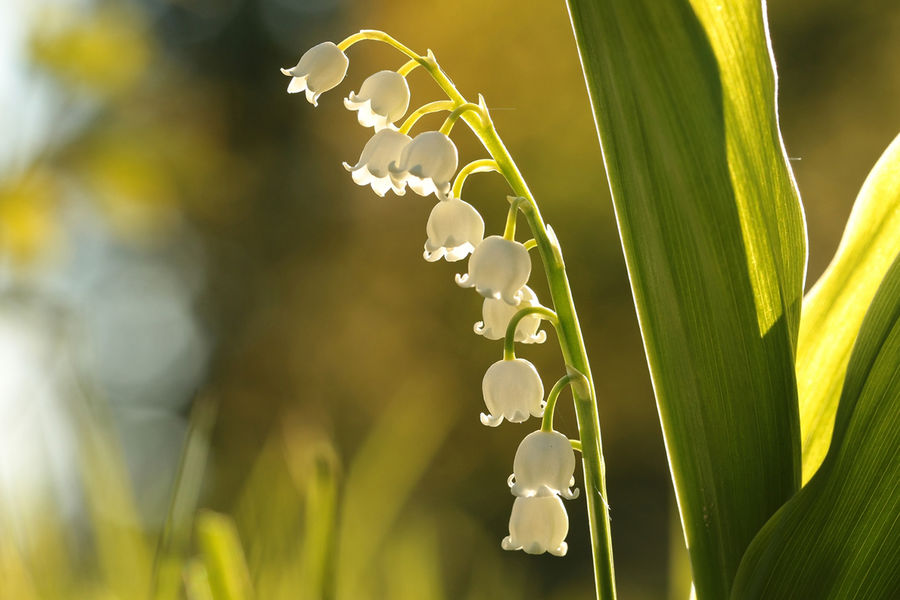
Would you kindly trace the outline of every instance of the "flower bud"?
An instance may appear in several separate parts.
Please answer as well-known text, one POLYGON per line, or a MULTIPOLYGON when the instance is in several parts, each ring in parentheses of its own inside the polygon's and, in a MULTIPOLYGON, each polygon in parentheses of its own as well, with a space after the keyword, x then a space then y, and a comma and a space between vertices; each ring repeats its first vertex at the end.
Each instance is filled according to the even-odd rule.
POLYGON ((395 188, 407 185, 416 193, 422 196, 427 196, 433 193, 440 198, 447 198, 451 188, 451 180, 458 166, 458 153, 455 145, 449 137, 439 131, 428 131, 418 135, 404 148, 400 159, 390 164, 389 169, 395 188))
POLYGON ((485 426, 497 427, 504 419, 516 423, 527 420, 529 415, 539 417, 543 414, 543 402, 544 391, 541 379, 534 365, 525 359, 516 358, 511 360, 501 360, 491 365, 483 378, 482 386, 484 401, 490 415, 481 413, 481 421, 485 426))
POLYGON ((560 432, 538 430, 525 437, 518 447, 514 461, 514 471, 508 481, 513 494, 520 497, 541 496, 560 494, 567 499, 577 498, 579 491, 570 489, 574 482, 574 473, 576 462, 574 451, 567 437, 560 432))
POLYGON ((344 102, 346 108, 352 111, 358 111, 358 122, 365 127, 374 127, 376 132, 391 125, 405 114, 409 106, 410 92, 406 78, 395 71, 383 70, 368 77, 363 83, 358 94, 351 92, 344 102))
POLYGON ((506 303, 514 306, 518 304, 523 295, 522 290, 528 280, 531 270, 531 262, 527 249, 520 243, 494 235, 487 238, 475 248, 469 261, 467 275, 456 275, 456 282, 463 287, 475 287, 478 293, 487 298, 501 299, 506 303))
MULTIPOLYGON (((488 339, 493 340, 504 339, 508 325, 513 316, 521 309, 540 305, 536 295, 530 287, 524 286, 520 291, 521 299, 517 305, 511 305, 500 299, 488 298, 484 300, 482 312, 484 320, 476 323, 473 330, 488 339)), ((515 333, 515 341, 522 343, 543 343, 547 336, 545 331, 538 331, 541 324, 541 318, 537 315, 529 315, 520 320, 515 333)))
POLYGON ((567 514, 562 502, 557 495, 547 496, 517 497, 514 502, 509 523, 510 535, 503 539, 501 546, 506 550, 523 550, 529 554, 540 554, 547 552, 557 556, 564 556, 567 551, 567 544, 564 540, 568 532, 569 523, 567 514))
POLYGON ((347 56, 333 42, 323 42, 313 47, 303 54, 296 66, 290 69, 281 68, 281 73, 292 77, 287 89, 288 93, 297 93, 305 90, 307 100, 316 107, 318 97, 324 92, 336 87, 345 77, 349 63, 347 56))
POLYGON ((482 217, 473 206, 457 198, 439 201, 431 211, 426 227, 428 237, 425 246, 424 258, 431 263, 443 257, 449 262, 454 262, 465 258, 483 240, 484 224, 482 217))
POLYGON ((388 165, 397 159, 401 154, 403 150, 412 140, 409 136, 390 129, 381 129, 366 144, 356 165, 352 166, 345 162, 344 166, 351 174, 354 182, 361 186, 370 185, 376 194, 383 197, 387 191, 393 187, 393 191, 398 195, 406 194, 402 187, 394 187, 388 169, 388 165))

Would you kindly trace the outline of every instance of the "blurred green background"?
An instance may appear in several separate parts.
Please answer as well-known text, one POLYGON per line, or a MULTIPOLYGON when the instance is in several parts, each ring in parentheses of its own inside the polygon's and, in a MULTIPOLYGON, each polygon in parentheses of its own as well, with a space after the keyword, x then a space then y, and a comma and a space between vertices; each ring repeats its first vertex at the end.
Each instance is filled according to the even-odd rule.
MULTIPOLYGON (((195 506, 233 516, 257 597, 420 598, 589 598, 593 594, 583 500, 569 502, 569 555, 563 559, 500 551, 512 501, 506 483, 516 446, 536 422, 490 429, 479 424, 481 378, 502 347, 472 334, 482 301, 451 281, 465 264, 429 264, 420 258, 431 201, 414 195, 381 198, 353 184, 340 161, 354 162, 369 135, 340 101, 370 73, 404 63, 396 51, 370 43, 351 48, 349 77, 314 109, 298 96, 288 96, 278 67, 292 66, 308 47, 366 28, 382 28, 416 50, 431 48, 464 95, 484 94, 496 124, 563 245, 596 381, 606 458, 618 581, 622 598, 682 597, 671 489, 660 431, 588 101, 564 2, 441 2, 322 0, 1 0, 0 5, 0 488, 0 598, 133 598, 155 571, 157 591, 204 597, 195 582, 214 577, 202 527, 194 528, 195 506)), ((809 286, 833 254, 864 175, 900 127, 900 5, 891 0, 769 2, 771 32, 780 76, 781 126, 807 212, 810 238, 809 286)), ((470 178, 464 197, 483 213, 489 233, 503 228, 506 188, 495 174, 470 178)), ((548 387, 563 371, 552 340, 519 352, 537 365, 548 387)), ((424 72, 410 75, 414 106, 440 98, 424 72)), ((484 156, 463 126, 453 131, 464 162, 484 156)), ((555 426, 575 436, 572 406, 561 402, 555 426)), ((531 286, 547 298, 537 269, 531 286)))

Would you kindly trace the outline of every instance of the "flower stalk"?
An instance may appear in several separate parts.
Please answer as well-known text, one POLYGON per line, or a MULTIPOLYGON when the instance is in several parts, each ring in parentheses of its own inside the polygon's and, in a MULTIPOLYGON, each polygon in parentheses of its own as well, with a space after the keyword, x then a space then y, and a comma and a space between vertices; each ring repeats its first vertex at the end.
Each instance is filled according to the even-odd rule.
MULTIPOLYGON (((552 429, 553 405, 564 385, 571 385, 580 440, 571 440, 572 447, 581 451, 593 556, 596 591, 599 600, 613 600, 616 596, 608 506, 606 499, 605 466, 602 451, 596 395, 588 359, 560 246, 553 231, 544 221, 537 205, 519 169, 497 133, 483 98, 479 96, 477 105, 468 102, 442 70, 430 50, 424 58, 384 32, 364 29, 339 43, 336 47, 342 52, 359 41, 374 40, 391 45, 411 60, 398 71, 402 76, 418 66, 426 70, 450 100, 430 103, 411 114, 401 126, 399 133, 406 134, 421 116, 441 110, 451 111, 440 133, 448 133, 457 119, 462 119, 479 139, 492 159, 468 164, 459 174, 449 191, 457 198, 467 177, 470 173, 495 170, 503 175, 515 195, 511 208, 506 239, 513 240, 516 214, 521 210, 532 232, 533 240, 529 240, 528 247, 536 247, 541 257, 548 282, 553 310, 539 305, 520 309, 509 322, 504 347, 504 360, 515 360, 514 346, 516 329, 521 319, 534 314, 551 321, 556 329, 562 355, 569 374, 558 382, 547 402, 544 424, 552 429)), ((525 505, 524 499, 517 498, 517 504, 525 505)), ((564 553, 564 544, 557 549, 564 553)), ((511 298, 503 298, 512 305, 511 298)))

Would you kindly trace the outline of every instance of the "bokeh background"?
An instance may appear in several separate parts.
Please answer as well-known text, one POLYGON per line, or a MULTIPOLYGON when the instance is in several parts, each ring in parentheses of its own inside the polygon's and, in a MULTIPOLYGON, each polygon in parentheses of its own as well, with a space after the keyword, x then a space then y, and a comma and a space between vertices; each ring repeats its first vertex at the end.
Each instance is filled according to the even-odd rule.
MULTIPOLYGON (((298 96, 288 96, 278 66, 292 66, 307 47, 366 28, 383 28, 420 52, 429 47, 465 95, 485 94, 497 126, 562 242, 596 380, 606 458, 618 581, 622 599, 683 597, 684 572, 663 445, 590 111, 564 2, 355 0, 1 0, 0 19, 0 598, 135 598, 156 572, 172 572, 170 587, 180 594, 205 576, 192 514, 204 507, 232 517, 259 598, 590 598, 592 590, 583 500, 567 503, 571 524, 568 558, 501 552, 512 500, 505 485, 516 446, 535 423, 488 429, 479 424, 481 377, 501 347, 471 333, 482 302, 451 280, 465 265, 429 264, 420 258, 431 201, 415 196, 379 198, 352 183, 340 161, 354 162, 369 135, 340 103, 370 72, 403 64, 402 56, 372 43, 354 46, 347 81, 313 108, 298 96)), ((768 7, 780 79, 781 126, 806 208, 810 237, 809 282, 814 282, 831 258, 864 175, 900 128, 900 6, 892 0, 771 0, 768 7)), ((506 190, 497 175, 475 175, 466 186, 466 199, 480 209, 491 232, 503 228, 506 190)), ((519 352, 537 365, 548 386, 563 372, 552 341, 519 352)), ((410 75, 415 105, 440 98, 425 73, 410 75)), ((463 162, 483 156, 462 125, 454 133, 463 162)), ((575 435, 572 408, 562 401, 556 428, 575 435)), ((545 285, 535 276, 533 287, 545 298, 545 285)))

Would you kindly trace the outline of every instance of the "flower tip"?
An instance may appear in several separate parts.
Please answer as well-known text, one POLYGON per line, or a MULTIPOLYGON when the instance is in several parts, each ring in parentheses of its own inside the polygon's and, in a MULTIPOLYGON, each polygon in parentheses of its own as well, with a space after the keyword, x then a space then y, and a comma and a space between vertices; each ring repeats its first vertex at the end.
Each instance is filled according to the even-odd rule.
POLYGON ((498 416, 488 415, 484 413, 481 413, 480 416, 481 423, 486 426, 492 427, 496 427, 500 425, 503 420, 503 416, 498 416))
POLYGON ((509 551, 514 551, 518 550, 522 547, 513 542, 511 536, 506 536, 501 542, 502 549, 509 551))
POLYGON ((478 335, 484 335, 486 330, 486 326, 484 321, 479 321, 474 324, 473 331, 478 335))
POLYGON ((575 488, 573 489, 565 489, 560 492, 562 497, 568 500, 573 500, 578 498, 580 494, 579 488, 575 488))
POLYGON ((293 74, 290 69, 284 68, 280 68, 280 72, 286 76, 293 77, 293 74))
POLYGON ((566 542, 562 542, 558 548, 548 550, 549 553, 555 556, 562 557, 566 555, 568 546, 566 542))
POLYGON ((474 285, 471 280, 471 278, 468 273, 464 274, 456 274, 455 279, 456 283, 461 287, 468 288, 474 285))

